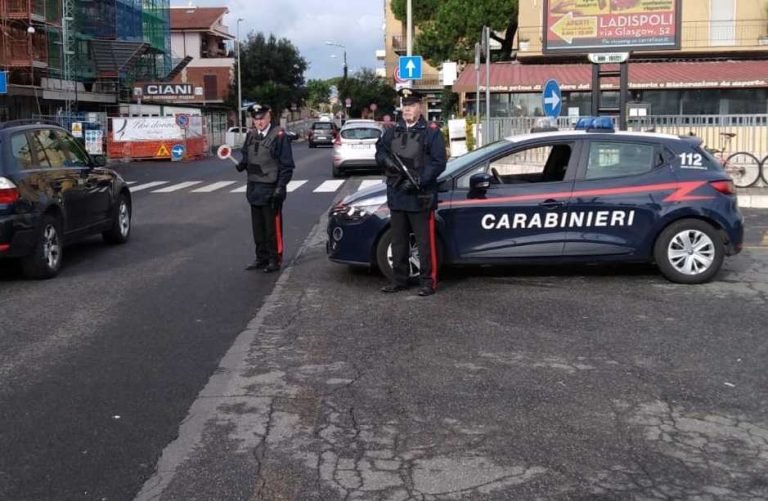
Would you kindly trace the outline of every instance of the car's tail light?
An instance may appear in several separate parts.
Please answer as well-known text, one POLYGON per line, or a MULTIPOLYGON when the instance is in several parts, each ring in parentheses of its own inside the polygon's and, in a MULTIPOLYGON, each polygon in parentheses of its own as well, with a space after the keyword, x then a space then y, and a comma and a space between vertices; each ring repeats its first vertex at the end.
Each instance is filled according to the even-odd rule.
POLYGON ((729 180, 725 180, 721 181, 713 181, 709 184, 717 191, 724 194, 731 195, 735 195, 736 193, 735 186, 733 182, 729 180))
POLYGON ((341 136, 339 135, 335 135, 334 140, 334 145, 336 146, 340 146, 341 144, 341 136))
POLYGON ((17 187, 13 182, 6 178, 0 176, 0 204, 12 204, 16 202, 19 198, 19 191, 17 187))

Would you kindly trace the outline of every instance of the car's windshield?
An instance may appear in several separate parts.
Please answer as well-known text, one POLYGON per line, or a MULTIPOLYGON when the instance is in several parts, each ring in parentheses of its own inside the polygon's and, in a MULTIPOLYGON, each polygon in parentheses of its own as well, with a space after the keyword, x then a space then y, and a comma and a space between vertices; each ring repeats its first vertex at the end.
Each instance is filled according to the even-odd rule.
POLYGON ((381 130, 377 128, 370 128, 354 127, 356 128, 342 129, 341 133, 341 137, 345 139, 354 139, 358 140, 369 139, 377 139, 381 134, 381 130))
POLYGON ((461 171, 468 166, 473 164, 483 157, 490 156, 499 151, 509 146, 510 142, 506 140, 501 140, 472 151, 448 161, 446 169, 437 180, 442 181, 461 171))
POLYGON ((330 130, 332 127, 331 123, 316 123, 313 125, 313 129, 321 129, 330 130))

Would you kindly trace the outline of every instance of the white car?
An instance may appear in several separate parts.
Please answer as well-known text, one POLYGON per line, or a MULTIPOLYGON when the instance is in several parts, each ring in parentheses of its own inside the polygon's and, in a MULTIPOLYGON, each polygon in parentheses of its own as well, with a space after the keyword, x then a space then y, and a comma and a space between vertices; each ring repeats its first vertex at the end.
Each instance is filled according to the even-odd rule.
POLYGON ((332 171, 333 177, 339 177, 351 170, 379 170, 375 157, 376 149, 376 142, 383 133, 383 126, 372 120, 355 120, 346 122, 341 129, 333 144, 334 149, 332 171))
POLYGON ((247 127, 242 127, 238 128, 237 126, 228 128, 225 139, 225 143, 235 148, 241 147, 246 135, 248 130, 247 127))

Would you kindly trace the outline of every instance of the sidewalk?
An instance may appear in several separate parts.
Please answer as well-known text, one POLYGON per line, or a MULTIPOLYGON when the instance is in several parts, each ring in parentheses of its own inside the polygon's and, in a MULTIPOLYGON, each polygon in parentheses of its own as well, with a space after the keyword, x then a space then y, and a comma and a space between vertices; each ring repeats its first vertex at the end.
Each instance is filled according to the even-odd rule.
POLYGON ((764 209, 768 208, 768 187, 752 187, 748 188, 741 188, 737 189, 738 197, 739 207, 744 208, 759 208, 764 209))

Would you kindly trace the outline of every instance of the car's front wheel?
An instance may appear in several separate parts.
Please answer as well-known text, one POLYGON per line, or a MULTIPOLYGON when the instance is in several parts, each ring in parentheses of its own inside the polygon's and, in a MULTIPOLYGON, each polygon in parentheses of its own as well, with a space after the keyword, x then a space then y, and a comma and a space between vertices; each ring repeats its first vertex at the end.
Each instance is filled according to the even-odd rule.
POLYGON ((654 257, 661 272, 669 281, 685 284, 695 284, 704 283, 712 279, 722 266, 725 251, 723 242, 716 229, 704 221, 692 219, 685 219, 673 223, 663 230, 657 239, 654 249, 654 257))
POLYGON ((110 229, 102 233, 102 237, 106 242, 114 244, 121 244, 126 242, 130 236, 131 224, 131 207, 128 198, 125 194, 121 194, 118 199, 112 223, 110 229))
POLYGON ((41 279, 51 278, 58 274, 62 262, 63 244, 61 230, 61 224, 59 219, 49 214, 43 216, 36 244, 31 254, 21 259, 22 269, 25 275, 30 278, 41 279))
MULTIPOLYGON (((380 239, 376 249, 376 264, 378 268, 385 277, 391 281, 394 281, 393 262, 392 247, 391 243, 392 237, 391 229, 387 229, 380 239)), ((409 263, 409 278, 414 279, 418 278, 420 273, 420 262, 418 248, 415 240, 415 236, 411 233, 410 238, 408 265, 409 263)), ((438 240, 436 247, 437 254, 438 270, 442 262, 441 247, 438 240)))

